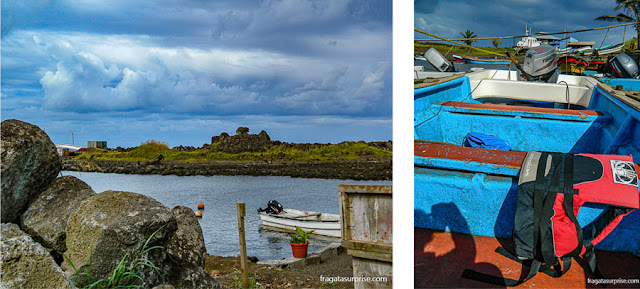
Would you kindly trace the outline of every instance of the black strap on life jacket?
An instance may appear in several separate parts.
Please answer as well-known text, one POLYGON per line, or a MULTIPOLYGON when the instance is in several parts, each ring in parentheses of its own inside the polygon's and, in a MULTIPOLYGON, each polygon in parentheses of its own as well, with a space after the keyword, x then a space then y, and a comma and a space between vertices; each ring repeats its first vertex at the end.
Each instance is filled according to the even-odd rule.
MULTIPOLYGON (((529 267, 529 271, 524 279, 520 280, 499 277, 482 273, 465 268, 462 277, 493 284, 511 287, 517 286, 536 276, 538 272, 542 272, 552 277, 559 277, 565 274, 571 266, 572 257, 577 257, 582 249, 582 230, 573 211, 573 195, 579 192, 573 188, 573 154, 552 154, 549 182, 545 180, 545 175, 547 159, 550 153, 543 152, 540 158, 534 188, 533 198, 534 216, 534 259, 522 261, 502 247, 497 248, 496 251, 506 257, 529 267), (568 255, 561 257, 563 266, 560 270, 558 259, 555 255, 553 237, 550 224, 553 213, 553 206, 558 193, 564 194, 564 206, 570 220, 575 224, 578 237, 578 247, 568 255), (565 178, 560 178, 561 174, 565 178)), ((594 261, 595 265, 595 255, 593 255, 594 261)))

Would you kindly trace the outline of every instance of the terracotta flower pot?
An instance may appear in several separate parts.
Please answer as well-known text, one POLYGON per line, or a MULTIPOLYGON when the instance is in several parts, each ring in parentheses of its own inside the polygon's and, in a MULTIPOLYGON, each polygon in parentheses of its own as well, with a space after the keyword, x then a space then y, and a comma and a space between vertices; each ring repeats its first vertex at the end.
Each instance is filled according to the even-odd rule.
POLYGON ((292 247, 292 251, 294 258, 306 258, 308 249, 308 242, 307 242, 303 244, 298 244, 290 243, 291 247, 292 247))

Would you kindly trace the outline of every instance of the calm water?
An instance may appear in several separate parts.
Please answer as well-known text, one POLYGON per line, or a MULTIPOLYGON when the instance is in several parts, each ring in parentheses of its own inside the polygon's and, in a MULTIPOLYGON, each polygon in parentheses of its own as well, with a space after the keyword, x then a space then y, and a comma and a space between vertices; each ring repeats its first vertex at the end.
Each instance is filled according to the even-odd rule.
MULTIPOLYGON (((239 256, 236 202, 246 202, 245 226, 246 230, 247 254, 265 260, 287 258, 292 256, 287 233, 261 230, 261 222, 257 212, 257 208, 266 207, 268 200, 277 200, 286 208, 291 208, 339 214, 339 201, 338 184, 384 184, 391 185, 391 181, 365 181, 276 177, 230 176, 177 176, 112 174, 62 171, 62 174, 78 177, 92 187, 97 193, 109 190, 131 191, 154 198, 169 208, 181 205, 197 210, 197 203, 202 203, 206 206, 200 224, 203 231, 208 254, 222 256, 239 256)), ((310 252, 339 239, 312 239, 310 243, 310 252)))

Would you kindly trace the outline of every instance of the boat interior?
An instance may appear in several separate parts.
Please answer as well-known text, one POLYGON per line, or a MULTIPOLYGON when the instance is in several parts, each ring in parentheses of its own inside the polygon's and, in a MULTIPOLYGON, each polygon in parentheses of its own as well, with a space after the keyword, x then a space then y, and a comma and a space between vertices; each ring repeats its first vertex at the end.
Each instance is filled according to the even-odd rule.
MULTIPOLYGON (((527 151, 632 155, 636 163, 640 162, 640 103, 589 77, 582 76, 560 75, 556 83, 540 83, 519 81, 515 71, 485 70, 463 74, 451 75, 445 80, 414 90, 414 178, 415 184, 414 205, 415 227, 510 239, 513 228, 513 215, 515 211, 518 174, 527 151), (512 147, 513 151, 501 151, 464 147, 463 143, 468 132, 476 132, 496 136, 504 140, 512 147)), ((624 219, 615 231, 595 248, 611 251, 625 251, 640 256, 640 236, 636 233, 640 219, 640 212, 635 211, 624 219)), ((588 224, 604 211, 604 206, 586 204, 580 211, 577 218, 582 225, 588 224)))
POLYGON ((272 215, 275 217, 291 218, 299 220, 311 220, 315 221, 336 222, 340 222, 340 215, 336 214, 321 213, 301 210, 291 209, 284 209, 283 213, 276 215, 272 215))
POLYGON ((414 91, 414 127, 415 139, 433 141, 461 145, 467 133, 478 132, 499 137, 506 141, 514 150, 523 151, 537 150, 559 152, 613 154, 627 155, 631 154, 640 161, 640 102, 628 98, 622 99, 603 88, 595 79, 581 76, 561 75, 556 83, 544 83, 517 81, 516 71, 483 70, 414 91))

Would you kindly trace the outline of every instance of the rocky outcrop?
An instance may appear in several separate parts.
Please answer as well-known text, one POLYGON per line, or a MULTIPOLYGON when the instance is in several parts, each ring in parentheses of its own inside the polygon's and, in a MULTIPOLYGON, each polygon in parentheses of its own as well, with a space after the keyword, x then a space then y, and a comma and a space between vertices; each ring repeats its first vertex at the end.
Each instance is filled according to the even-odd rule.
POLYGON ((245 135, 249 133, 249 128, 247 127, 238 127, 238 129, 236 131, 236 135, 245 135))
POLYGON ((263 130, 261 133, 256 135, 248 134, 249 129, 245 127, 239 127, 236 132, 236 135, 231 137, 223 137, 222 135, 217 139, 219 143, 216 150, 226 153, 235 154, 245 152, 261 152, 274 145, 267 133, 263 130))
MULTIPOLYGON (((20 223, 26 233, 14 224, 1 224, 1 235, 0 288, 73 288, 77 285, 83 287, 101 279, 107 282, 119 264, 124 264, 124 271, 137 276, 125 284, 115 284, 121 286, 136 285, 148 288, 220 288, 219 284, 203 270, 206 251, 202 231, 191 209, 179 206, 173 210, 180 220, 180 229, 174 239, 178 224, 173 212, 152 198, 130 192, 110 191, 97 194, 85 183, 74 177, 68 176, 55 179, 61 168, 61 161, 53 144, 46 134, 36 126, 17 120, 2 121, 2 172, 2 221, 20 223), (72 283, 67 277, 74 275, 72 283)), ((163 155, 148 164, 145 169, 164 166, 163 155)))
MULTIPOLYGON (((176 220, 170 210, 154 199, 139 194, 119 191, 107 191, 96 195, 84 201, 77 211, 73 213, 67 224, 66 254, 79 271, 90 270, 92 276, 97 279, 106 278, 115 266, 127 255, 126 268, 135 268, 134 259, 138 257, 149 261, 159 268, 163 268, 166 257, 166 249, 170 240, 177 228, 176 220), (148 249, 156 246, 161 247, 142 253, 144 249, 148 249)), ((135 267, 141 271, 140 276, 144 281, 144 287, 150 287, 166 283, 166 274, 148 267, 135 267)), ((65 261, 62 268, 69 273, 74 273, 69 263, 65 261)), ((79 285, 87 285, 87 279, 77 278, 79 285)))
POLYGON ((0 265, 0 288, 76 288, 66 277, 64 273, 43 246, 36 242, 27 234, 20 230, 18 226, 14 224, 3 224, 1 226, 1 238, 0 246, 2 253, 2 257, 0 265))
POLYGON ((392 159, 390 157, 385 159, 379 158, 364 158, 353 160, 321 161, 313 162, 298 162, 285 159, 279 159, 250 162, 216 161, 197 163, 190 163, 171 161, 164 161, 162 165, 145 167, 139 166, 134 162, 95 160, 80 160, 70 159, 64 160, 64 169, 74 171, 90 171, 108 173, 133 174, 155 174, 184 176, 197 175, 211 176, 216 175, 239 175, 262 176, 284 176, 308 178, 341 179, 368 180, 391 180, 392 174, 392 159))
POLYGON ((196 265, 196 266, 204 269, 206 257, 206 249, 202 230, 193 210, 187 207, 182 206, 178 206, 172 209, 172 212, 176 218, 178 227, 169 244, 167 251, 171 256, 172 258, 196 265))
POLYGON ((50 187, 36 198, 21 217, 21 227, 35 239, 47 248, 51 248, 61 254, 66 250, 66 230, 67 222, 70 217, 80 206, 83 201, 96 194, 91 187, 82 181, 72 176, 65 176, 55 180, 50 187))
POLYGON ((178 288, 207 289, 222 289, 221 285, 202 268, 190 263, 186 263, 179 260, 168 260, 168 261, 165 267, 165 272, 167 275, 168 283, 178 288))
POLYGON ((168 254, 164 269, 167 277, 168 283, 178 288, 221 288, 218 282, 209 275, 204 269, 206 258, 206 249, 202 230, 193 210, 187 207, 181 206, 177 206, 171 210, 177 220, 178 227, 169 244, 167 251, 168 254))
POLYGON ((257 135, 260 137, 265 140, 269 141, 271 140, 269 136, 265 130, 263 130, 257 135))
POLYGON ((1 170, 1 222, 18 223, 20 217, 26 209, 30 201, 42 193, 56 177, 61 169, 61 161, 54 144, 44 132, 36 126, 19 120, 10 119, 1 122, 1 158, 0 162, 1 170))

